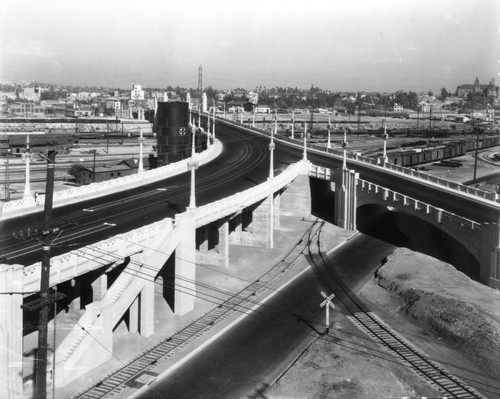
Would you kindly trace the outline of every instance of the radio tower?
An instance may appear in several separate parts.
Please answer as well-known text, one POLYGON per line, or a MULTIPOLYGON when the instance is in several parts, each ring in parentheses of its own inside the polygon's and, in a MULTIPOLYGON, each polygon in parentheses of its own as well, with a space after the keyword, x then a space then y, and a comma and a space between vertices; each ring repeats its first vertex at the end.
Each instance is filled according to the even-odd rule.
POLYGON ((202 93, 202 65, 200 65, 198 71, 198 91, 201 99, 202 93))

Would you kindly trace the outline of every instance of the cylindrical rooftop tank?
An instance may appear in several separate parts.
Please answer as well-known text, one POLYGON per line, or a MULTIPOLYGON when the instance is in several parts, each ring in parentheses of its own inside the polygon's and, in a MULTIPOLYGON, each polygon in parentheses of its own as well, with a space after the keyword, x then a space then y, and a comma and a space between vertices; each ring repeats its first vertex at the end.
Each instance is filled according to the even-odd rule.
POLYGON ((190 142, 190 136, 188 127, 189 119, 189 110, 187 102, 159 102, 156 116, 157 124, 158 161, 163 165, 181 160, 191 155, 190 142))

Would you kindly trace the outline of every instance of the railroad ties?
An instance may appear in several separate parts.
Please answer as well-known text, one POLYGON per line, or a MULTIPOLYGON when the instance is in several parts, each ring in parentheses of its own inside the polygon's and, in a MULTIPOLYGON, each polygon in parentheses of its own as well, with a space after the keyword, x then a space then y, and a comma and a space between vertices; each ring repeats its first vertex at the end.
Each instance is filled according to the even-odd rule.
POLYGON ((476 390, 450 373, 417 349, 408 341, 402 337, 372 312, 357 312, 348 318, 362 331, 375 341, 388 349, 405 363, 410 369, 430 383, 434 387, 448 397, 459 398, 486 398, 476 390))
POLYGON ((232 315, 237 314, 248 314, 252 312, 251 308, 258 306, 255 298, 257 294, 264 294, 273 290, 272 285, 289 268, 294 264, 295 260, 302 256, 307 243, 306 236, 309 240, 321 230, 321 225, 313 223, 301 239, 283 258, 269 270, 241 291, 232 295, 204 315, 193 321, 171 336, 141 354, 127 364, 109 374, 96 384, 75 396, 74 399, 95 399, 115 396, 128 387, 137 389, 154 381, 158 375, 154 370, 156 366, 170 358, 232 315))

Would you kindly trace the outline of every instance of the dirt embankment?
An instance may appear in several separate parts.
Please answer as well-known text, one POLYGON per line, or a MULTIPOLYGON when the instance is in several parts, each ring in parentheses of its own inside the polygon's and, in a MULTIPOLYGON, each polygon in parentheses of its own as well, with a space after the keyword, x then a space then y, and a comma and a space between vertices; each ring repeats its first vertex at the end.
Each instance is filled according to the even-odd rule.
MULTIPOLYGON (((425 255, 399 247, 388 259, 359 295, 369 308, 400 334, 404 336, 423 352, 460 378, 464 378, 477 389, 486 388, 483 392, 489 398, 492 392, 500 392, 500 292, 473 281, 450 265, 425 255)), ((333 340, 317 339, 295 363, 266 393, 266 397, 274 399, 307 398, 354 398, 365 399, 395 397, 442 397, 441 393, 398 361, 387 357, 382 350, 362 333, 343 314, 337 314, 331 330, 333 340)))
POLYGON ((387 263, 379 269, 375 277, 376 283, 388 292, 401 313, 408 317, 410 321, 429 329, 450 346, 461 351, 463 355, 488 374, 500 377, 500 306, 500 292, 471 280, 465 275, 457 271, 453 266, 422 254, 400 248, 389 258, 387 263))

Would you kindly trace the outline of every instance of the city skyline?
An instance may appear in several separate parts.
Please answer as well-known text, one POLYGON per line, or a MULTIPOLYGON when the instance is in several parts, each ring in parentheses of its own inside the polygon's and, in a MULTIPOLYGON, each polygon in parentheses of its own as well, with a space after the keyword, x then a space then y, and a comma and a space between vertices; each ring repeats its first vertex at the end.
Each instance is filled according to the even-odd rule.
POLYGON ((90 0, 83 6, 60 0, 7 0, 1 3, 2 37, 0 57, 0 80, 34 80, 48 83, 129 88, 134 82, 146 87, 180 86, 196 88, 198 84, 198 66, 203 65, 203 85, 219 88, 292 87, 307 88, 312 85, 334 91, 394 91, 400 89, 417 91, 438 90, 441 86, 453 91, 459 84, 472 83, 477 75, 483 85, 499 74, 500 5, 493 0, 455 2, 448 0, 395 1, 385 0, 374 2, 362 0, 332 2, 316 0, 306 3, 255 0, 250 5, 222 0, 209 4, 199 1, 149 1, 141 3, 111 0, 103 1, 90 0))

